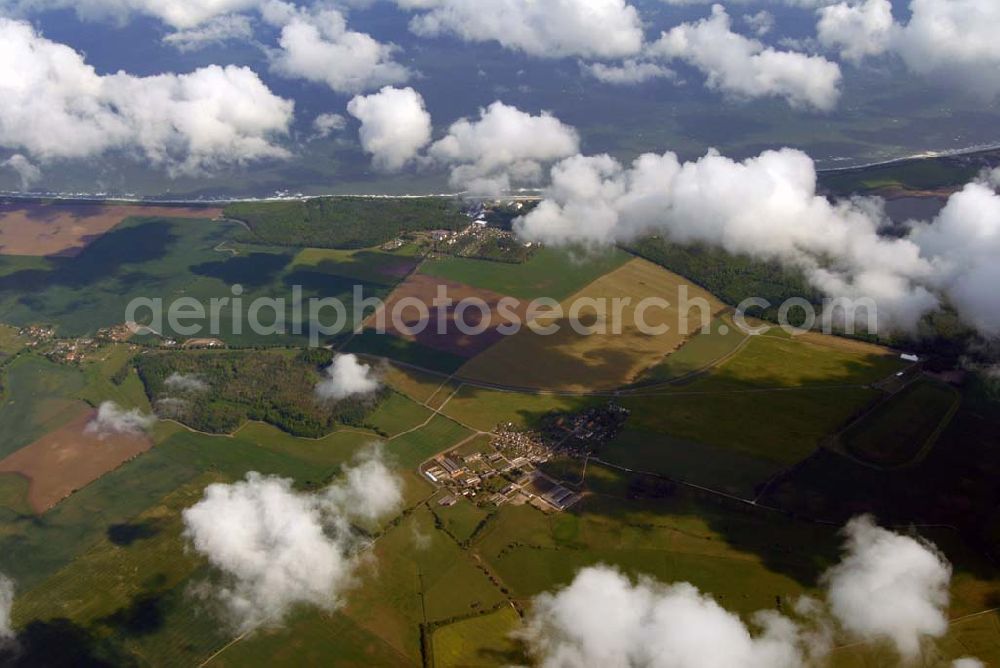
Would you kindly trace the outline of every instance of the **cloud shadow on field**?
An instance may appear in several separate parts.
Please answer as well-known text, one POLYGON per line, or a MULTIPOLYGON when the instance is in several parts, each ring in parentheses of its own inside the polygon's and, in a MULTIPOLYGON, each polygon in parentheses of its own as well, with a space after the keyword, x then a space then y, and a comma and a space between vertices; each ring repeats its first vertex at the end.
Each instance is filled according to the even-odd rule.
POLYGON ((113 656, 93 633, 64 617, 45 621, 33 621, 21 630, 15 642, 0 650, 0 665, 20 668, 37 668, 43 666, 47 668, 110 668, 114 666, 130 666, 135 664, 121 656, 113 656))
POLYGON ((236 256, 226 260, 207 262, 191 267, 191 271, 198 275, 218 279, 229 285, 238 284, 253 288, 260 287, 270 284, 277 278, 292 259, 292 255, 286 254, 255 252, 247 255, 236 256))
POLYGON ((98 239, 75 258, 51 258, 51 269, 25 269, 0 276, 0 291, 23 292, 28 300, 49 288, 57 287, 82 288, 112 277, 125 282, 125 287, 136 284, 148 276, 143 272, 133 271, 128 274, 118 274, 119 270, 128 265, 139 265, 164 258, 177 237, 167 225, 152 221, 136 225, 117 228, 98 239))
POLYGON ((146 593, 133 598, 129 606, 119 609, 110 615, 99 620, 101 624, 111 627, 128 636, 141 636, 153 634, 164 626, 165 608, 165 601, 163 595, 146 593))
POLYGON ((157 522, 153 520, 148 520, 140 522, 116 524, 109 526, 106 533, 109 541, 118 546, 123 547, 127 547, 138 541, 151 538, 159 534, 161 530, 157 522))

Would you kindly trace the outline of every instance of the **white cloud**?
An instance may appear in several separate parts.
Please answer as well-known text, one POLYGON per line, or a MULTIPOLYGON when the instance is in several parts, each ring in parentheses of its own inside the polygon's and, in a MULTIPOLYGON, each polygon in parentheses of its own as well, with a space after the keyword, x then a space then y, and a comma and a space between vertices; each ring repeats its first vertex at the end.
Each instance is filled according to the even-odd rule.
POLYGON ((177 392, 190 393, 197 393, 207 391, 210 386, 199 376, 195 374, 182 374, 178 372, 174 372, 164 382, 166 389, 177 392))
POLYGON ((851 4, 843 3, 826 7, 820 10, 817 31, 819 42, 826 48, 839 49, 841 58, 857 63, 867 57, 881 55, 889 48, 894 26, 891 1, 887 0, 867 0, 860 3, 851 4))
POLYGON ((775 23, 774 15, 766 10, 761 10, 753 14, 747 14, 742 17, 744 21, 758 37, 763 37, 773 30, 775 23))
POLYGON ((947 612, 951 566, 934 547, 925 542, 891 532, 877 526, 870 517, 860 517, 851 521, 844 530, 847 540, 845 558, 824 576, 830 609, 843 628, 856 637, 871 641, 888 639, 904 659, 913 660, 919 656, 923 637, 942 637, 948 629, 947 612))
POLYGON ((405 82, 411 75, 410 71, 393 59, 396 47, 378 41, 369 35, 349 29, 344 14, 331 7, 319 7, 311 9, 289 9, 282 13, 280 6, 268 6, 267 13, 269 20, 282 22, 279 47, 271 52, 271 68, 278 74, 325 84, 335 91, 342 93, 357 93, 387 85, 405 82))
POLYGON ((15 593, 15 586, 13 581, 7 576, 0 574, 0 641, 8 641, 14 638, 15 634, 12 625, 11 614, 15 593))
POLYGON ((345 469, 342 481, 325 489, 319 497, 328 508, 340 509, 352 518, 368 522, 373 522, 389 514, 400 506, 402 502, 401 481, 389 472, 384 462, 381 449, 375 447, 361 456, 354 465, 345 469))
POLYGON ((909 239, 885 239, 878 234, 884 220, 873 213, 871 202, 856 201, 833 204, 816 192, 816 173, 810 157, 796 150, 783 149, 738 162, 712 152, 697 161, 681 163, 673 153, 641 155, 628 169, 608 156, 575 156, 555 165, 543 203, 515 224, 517 232, 526 239, 552 244, 581 243, 608 244, 652 233, 664 234, 678 243, 710 243, 730 252, 773 260, 802 269, 816 286, 833 296, 872 298, 878 302, 880 329, 891 323, 900 327, 912 327, 921 316, 939 304, 923 283, 936 273, 933 264, 921 256, 920 247, 909 239))
POLYGON ((635 8, 621 0, 491 0, 487 8, 480 0, 395 0, 401 8, 420 11, 410 23, 411 31, 423 36, 453 34, 466 41, 496 41, 506 48, 545 58, 576 56, 588 58, 619 58, 637 54, 642 47, 643 37, 641 18, 635 8))
POLYGON ((250 17, 240 14, 216 16, 203 24, 195 27, 178 30, 165 36, 163 41, 183 52, 187 52, 230 41, 253 41, 254 27, 250 17))
POLYGON ((840 49, 843 57, 856 60, 890 51, 900 56, 911 71, 950 85, 959 85, 988 98, 1000 94, 1000 40, 995 39, 1000 27, 1000 4, 992 0, 913 0, 909 3, 910 17, 907 23, 893 21, 890 0, 850 0, 821 10, 817 28, 820 42, 829 48, 840 49))
POLYGON ((345 129, 347 125, 347 119, 343 115, 331 113, 324 113, 317 116, 313 122, 313 126, 316 137, 323 138, 329 137, 330 135, 345 129))
POLYGON ((315 390, 317 397, 323 400, 331 400, 338 401, 353 396, 371 395, 381 387, 381 382, 376 376, 370 366, 363 363, 353 354, 341 354, 336 357, 326 371, 328 377, 316 385, 315 390))
POLYGON ((825 111, 833 108, 840 97, 841 72, 838 65, 821 57, 790 51, 779 51, 760 42, 732 32, 730 18, 721 4, 712 6, 712 17, 693 23, 685 23, 663 33, 660 39, 648 48, 650 56, 683 60, 706 74, 708 86, 738 98, 781 97, 794 107, 809 107, 825 111))
POLYGON ((361 121, 360 138, 362 148, 373 157, 373 163, 378 170, 389 171, 399 170, 416 158, 421 149, 431 142, 432 126, 431 116, 426 110, 422 96, 411 88, 384 87, 379 93, 366 96, 357 96, 350 101, 347 110, 351 115, 361 121))
POLYGON ((351 521, 379 518, 397 508, 401 501, 401 483, 384 465, 377 450, 356 467, 345 470, 346 482, 339 482, 318 493, 295 492, 290 480, 250 472, 245 480, 232 484, 216 484, 206 487, 203 499, 183 512, 186 538, 225 578, 217 593, 235 627, 242 632, 280 624, 294 605, 307 604, 330 610, 338 607, 346 590, 352 585, 363 542, 350 526, 351 521))
POLYGON ((241 12, 255 7, 261 4, 261 0, 19 0, 15 0, 11 3, 15 11, 39 11, 55 8, 73 8, 80 17, 85 19, 110 20, 123 24, 130 19, 133 14, 140 14, 154 17, 177 29, 190 29, 223 15, 241 12))
POLYGON ((250 68, 208 66, 186 74, 164 74, 141 78, 122 72, 100 76, 78 52, 42 37, 27 23, 0 18, 0 111, 0 146, 24 151, 38 161, 93 157, 112 150, 129 151, 174 173, 197 173, 225 163, 242 163, 258 159, 287 157, 287 151, 273 142, 275 138, 286 133, 292 120, 293 103, 274 95, 250 68))
POLYGON ((1000 254, 1000 198, 994 184, 984 181, 972 183, 951 197, 945 207, 934 221, 915 224, 910 236, 920 247, 925 255, 933 259, 936 269, 935 284, 947 293, 964 321, 990 336, 1000 336, 1000 293, 995 289, 1000 282, 1000 267, 995 260, 1000 254))
POLYGON ((646 577, 634 582, 614 569, 602 566, 582 569, 570 585, 553 593, 536 596, 523 634, 538 664, 546 668, 584 668, 590 666, 666 668, 801 668, 823 664, 831 649, 831 622, 835 621, 854 638, 866 641, 890 639, 906 659, 918 658, 923 637, 941 637, 947 629, 945 615, 950 568, 932 545, 876 527, 869 518, 859 518, 848 524, 844 559, 824 576, 827 604, 804 598, 793 604, 794 618, 772 610, 755 613, 749 625, 688 583, 663 584, 646 577))
POLYGON ((951 665, 951 668, 986 668, 985 664, 977 659, 969 657, 954 660, 951 665))
POLYGON ((808 651, 805 637, 794 623, 776 613, 759 614, 754 621, 760 632, 754 633, 739 618, 688 583, 662 585, 650 579, 640 579, 635 585, 619 572, 605 566, 582 569, 569 586, 553 594, 543 594, 535 598, 524 636, 542 668, 565 668, 645 666, 649 668, 796 668, 804 665, 808 651))
POLYGON ((895 48, 912 71, 947 82, 955 81, 973 90, 991 96, 1000 95, 1000 41, 996 38, 1000 29, 1000 4, 991 0, 912 0, 910 7, 913 16, 897 35, 895 48))
POLYGON ((677 75, 674 71, 660 64, 632 59, 628 59, 616 65, 611 65, 601 62, 586 64, 582 64, 584 71, 603 83, 618 85, 631 85, 640 84, 653 79, 662 78, 672 79, 677 75))
POLYGON ((776 261, 803 270, 813 285, 831 297, 870 298, 878 304, 879 330, 912 329, 923 315, 937 308, 943 299, 955 307, 964 321, 988 336, 1000 336, 1000 294, 994 289, 1000 278, 1000 196, 989 174, 952 196, 935 221, 913 222, 907 235, 892 238, 881 234, 885 221, 880 199, 857 199, 832 203, 816 192, 816 170, 808 155, 787 148, 737 162, 713 152, 694 162, 681 163, 673 153, 641 155, 628 169, 608 156, 574 156, 554 165, 543 202, 515 225, 521 237, 550 244, 609 244, 653 233, 664 234, 678 243, 709 243, 733 253, 776 261))
POLYGON ((542 164, 575 154, 579 149, 579 136, 573 128, 562 123, 548 112, 532 115, 498 101, 481 110, 478 119, 462 119, 452 124, 446 136, 433 144, 427 152, 436 162, 453 165, 451 179, 453 185, 478 194, 497 194, 510 189, 512 183, 537 183, 542 177, 542 164))
POLYGON ((105 401, 99 407, 96 415, 85 428, 87 432, 97 434, 102 436, 114 434, 138 434, 150 429, 156 421, 156 415, 148 415, 137 409, 125 410, 113 401, 105 401))
POLYGON ((30 161, 28 158, 21 154, 14 154, 0 165, 12 169, 19 177, 22 192, 29 189, 34 184, 40 180, 42 175, 40 168, 30 161))

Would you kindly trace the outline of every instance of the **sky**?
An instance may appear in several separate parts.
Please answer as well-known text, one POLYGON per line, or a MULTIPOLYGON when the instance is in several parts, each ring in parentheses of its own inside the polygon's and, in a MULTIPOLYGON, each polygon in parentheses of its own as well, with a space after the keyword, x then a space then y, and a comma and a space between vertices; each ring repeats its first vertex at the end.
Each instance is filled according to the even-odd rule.
POLYGON ((987 0, 737 0, 715 4, 700 0, 495 0, 487 11, 471 0, 349 0, 292 4, 278 0, 82 0, 0 0, 0 190, 190 198, 261 197, 284 193, 432 193, 541 187, 546 167, 571 153, 607 154, 626 163, 642 153, 671 151, 694 160, 713 148, 738 160, 783 147, 803 150, 822 168, 854 165, 916 154, 997 143, 1000 52, 993 37, 1000 28, 1000 9, 987 0), (504 156, 493 157, 513 135, 527 139, 504 156), (399 102, 410 114, 389 113, 399 102))

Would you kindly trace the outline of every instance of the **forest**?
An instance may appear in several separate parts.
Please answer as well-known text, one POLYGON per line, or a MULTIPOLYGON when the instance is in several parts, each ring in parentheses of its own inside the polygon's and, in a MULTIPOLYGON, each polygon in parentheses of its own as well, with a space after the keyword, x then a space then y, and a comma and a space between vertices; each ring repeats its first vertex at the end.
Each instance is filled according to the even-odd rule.
POLYGON ((469 223, 457 201, 435 197, 405 198, 326 197, 292 201, 233 203, 223 210, 227 218, 243 222, 249 228, 236 233, 236 241, 270 245, 340 249, 349 250, 373 247, 387 242, 407 232, 438 229, 457 230, 469 223))
POLYGON ((254 350, 215 352, 157 352, 138 356, 136 365, 151 402, 162 415, 171 417, 196 430, 211 433, 232 433, 248 420, 267 422, 295 436, 317 438, 328 434, 339 425, 366 427, 366 419, 384 397, 380 394, 346 399, 335 403, 318 401, 314 392, 315 385, 321 380, 323 368, 331 361, 332 353, 325 350, 308 350, 295 354, 283 350, 267 351, 254 350))

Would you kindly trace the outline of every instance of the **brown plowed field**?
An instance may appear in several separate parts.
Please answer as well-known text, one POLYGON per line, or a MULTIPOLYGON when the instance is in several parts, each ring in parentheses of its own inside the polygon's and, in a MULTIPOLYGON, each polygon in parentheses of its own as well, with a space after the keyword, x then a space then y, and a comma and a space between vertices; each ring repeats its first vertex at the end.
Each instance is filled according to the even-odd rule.
POLYGON ((9 203, 0 205, 0 254, 8 255, 72 257, 79 254, 92 242, 129 217, 199 218, 212 219, 222 215, 221 209, 132 205, 9 203))
POLYGON ((23 476, 29 480, 28 502, 34 511, 40 514, 50 509, 66 497, 152 447, 152 443, 145 434, 118 434, 100 435, 86 432, 86 426, 97 412, 83 409, 71 422, 10 455, 0 462, 0 473, 15 473, 23 476))

